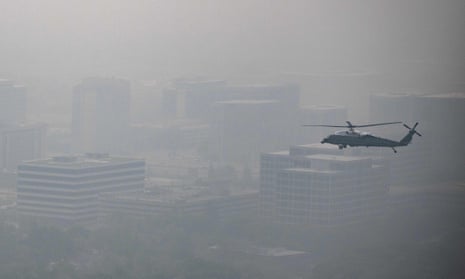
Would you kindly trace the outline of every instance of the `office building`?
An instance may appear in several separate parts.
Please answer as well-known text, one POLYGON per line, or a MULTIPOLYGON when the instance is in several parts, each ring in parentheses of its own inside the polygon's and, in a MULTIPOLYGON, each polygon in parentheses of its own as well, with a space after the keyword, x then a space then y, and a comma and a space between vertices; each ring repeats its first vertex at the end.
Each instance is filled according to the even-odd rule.
POLYGON ((274 212, 275 208, 276 188, 276 175, 279 170, 291 168, 294 166, 294 158, 289 155, 289 151, 281 151, 261 154, 260 159, 260 170, 259 201, 259 214, 262 218, 271 219, 275 216, 274 212))
POLYGON ((168 150, 174 153, 179 150, 197 149, 207 143, 209 135, 209 125, 199 121, 186 119, 178 119, 173 121, 166 121, 162 124, 150 124, 144 123, 131 125, 131 144, 133 152, 151 152, 155 150, 168 150))
POLYGON ((421 113, 420 117, 428 126, 428 130, 425 132, 431 140, 431 148, 432 168, 439 171, 439 175, 444 178, 461 179, 465 178, 464 165, 465 167, 465 130, 462 128, 465 127, 465 92, 459 92, 453 93, 426 95, 419 98, 418 101, 421 113))
POLYGON ((380 213, 386 199, 388 191, 386 170, 381 166, 373 164, 370 158, 344 156, 328 155, 319 154, 308 156, 310 168, 292 168, 279 171, 276 180, 276 218, 279 223, 327 225, 331 226, 357 222, 366 217, 375 216, 380 213))
POLYGON ((129 133, 130 111, 130 85, 127 80, 114 78, 89 78, 84 80, 74 88, 73 95, 72 130, 73 147, 75 152, 121 152, 127 144, 127 137, 129 133))
POLYGON ((155 80, 136 80, 131 83, 131 105, 130 103, 131 111, 131 121, 134 123, 157 123, 161 119, 163 115, 161 112, 165 109, 162 100, 163 91, 162 88, 161 81, 155 80))
MULTIPOLYGON (((443 94, 392 94, 376 95, 371 97, 372 111, 372 120, 399 120, 411 125, 419 121, 418 131, 423 134, 423 137, 414 137, 412 144, 406 148, 402 148, 402 153, 400 157, 405 157, 400 164, 398 159, 393 165, 393 178, 397 173, 394 166, 400 166, 399 171, 405 172, 405 177, 429 179, 442 177, 448 179, 463 178, 463 167, 465 163, 465 148, 463 144, 465 140, 465 133, 462 128, 465 124, 465 93, 445 93, 443 94)), ((386 135, 395 139, 399 139, 406 134, 406 130, 392 125, 382 130, 386 135)))
POLYGON ((215 102, 225 100, 225 94, 224 89, 227 83, 223 80, 176 80, 174 84, 174 90, 170 92, 167 92, 166 98, 171 95, 171 99, 175 98, 177 103, 176 110, 176 115, 181 115, 187 118, 201 119, 204 120, 209 119, 210 106, 215 102))
POLYGON ((322 148, 313 143, 308 145, 294 146, 289 151, 261 154, 260 181, 260 201, 259 212, 262 219, 285 224, 305 224, 335 226, 360 221, 367 217, 375 216, 382 211, 388 191, 388 166, 383 160, 376 158, 344 155, 344 151, 339 150, 335 147, 328 147, 322 148))
POLYGON ((304 168, 310 167, 310 161, 306 157, 310 155, 321 154, 340 155, 344 155, 346 151, 338 149, 338 147, 333 145, 325 145, 318 143, 311 143, 313 144, 296 145, 290 146, 289 150, 277 151, 278 152, 262 153, 260 156, 260 179, 259 190, 260 194, 259 207, 259 215, 263 218, 271 220, 275 217, 276 189, 277 175, 280 170, 297 167, 304 168))
POLYGON ((284 116, 286 112, 279 101, 275 100, 234 100, 230 101, 224 101, 215 103, 211 126, 211 136, 209 145, 213 151, 212 158, 224 163, 238 162, 243 163, 245 162, 253 164, 258 162, 260 152, 267 152, 288 146, 292 139, 292 135, 288 121, 284 116))
MULTIPOLYGON (((374 122, 385 122, 400 121, 406 123, 410 123, 423 120, 419 119, 420 113, 417 100, 421 95, 420 93, 412 92, 399 92, 401 93, 383 94, 375 94, 370 96, 370 119, 374 122)), ((386 126, 385 129, 389 129, 393 127, 386 126)))
POLYGON ((0 79, 0 123, 13 124, 18 124, 26 122, 27 102, 27 98, 26 87, 21 85, 16 85, 12 82, 8 80, 4 79, 0 79))
POLYGON ((350 119, 365 119, 368 117, 369 99, 369 95, 380 87, 380 84, 385 85, 381 75, 372 71, 349 69, 345 70, 338 67, 338 70, 324 69, 309 72, 293 73, 285 73, 285 79, 300 84, 302 91, 307 93, 302 95, 302 104, 332 104, 346 107, 350 113, 350 119))
POLYGON ((240 214, 250 214, 256 212, 258 193, 257 191, 237 191, 225 193, 212 192, 208 187, 197 187, 185 185, 179 185, 171 184, 167 187, 149 188, 144 191, 124 195, 111 193, 102 195, 100 199, 103 213, 108 214, 121 214, 140 217, 156 215, 168 215, 172 214, 180 216, 204 216, 210 218, 217 218, 221 219, 240 214))
POLYGON ((0 124, 0 167, 3 171, 16 172, 18 165, 24 161, 44 158, 46 155, 46 136, 47 126, 44 124, 28 124, 12 125, 0 124))
POLYGON ((103 193, 128 193, 143 189, 145 176, 145 160, 115 157, 111 157, 106 154, 98 154, 92 153, 78 156, 62 156, 49 159, 32 161, 21 164, 18 168, 17 199, 18 214, 26 219, 35 219, 42 218, 53 222, 69 224, 85 222, 95 220, 98 216, 99 211, 98 196, 103 193))
POLYGON ((237 100, 277 100, 288 109, 288 114, 296 114, 299 105, 300 93, 300 87, 294 84, 275 84, 253 85, 228 85, 225 80, 212 80, 194 79, 192 80, 180 79, 175 81, 172 88, 165 91, 165 99, 172 115, 172 108, 176 108, 177 114, 189 118, 193 118, 207 120, 211 119, 211 110, 212 105, 218 102, 237 100), (176 106, 172 103, 176 102, 176 106))

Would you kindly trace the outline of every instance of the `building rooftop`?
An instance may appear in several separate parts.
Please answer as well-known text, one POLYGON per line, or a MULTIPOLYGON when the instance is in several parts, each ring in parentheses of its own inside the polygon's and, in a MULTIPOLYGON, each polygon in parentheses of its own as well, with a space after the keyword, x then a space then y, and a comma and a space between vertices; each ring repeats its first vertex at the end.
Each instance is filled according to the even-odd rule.
POLYGON ((266 84, 260 83, 256 83, 254 84, 239 84, 229 85, 228 87, 232 89, 249 89, 247 88, 254 89, 262 89, 277 88, 281 88, 294 87, 297 85, 293 83, 272 83, 266 84))
POLYGON ((118 194, 105 194, 104 197, 114 199, 121 201, 128 201, 151 202, 160 203, 170 205, 180 203, 188 203, 203 202, 211 200, 215 200, 225 198, 238 197, 258 194, 258 190, 237 190, 222 194, 213 192, 207 187, 184 186, 180 187, 172 186, 174 187, 160 187, 132 193, 118 194))
POLYGON ((270 155, 276 155, 285 156, 289 156, 289 151, 287 150, 281 150, 283 151, 269 152, 263 154, 270 155))
POLYGON ((11 80, 5 79, 0 79, 0 88, 11 88, 9 89, 14 88, 26 88, 26 86, 22 85, 18 85, 13 83, 11 80))
POLYGON ((331 161, 349 162, 362 161, 371 160, 371 158, 369 157, 342 156, 338 155, 322 154, 317 154, 313 155, 309 155, 305 158, 312 159, 331 161))
POLYGON ((460 181, 448 181, 440 183, 435 184, 429 183, 418 185, 394 185, 390 186, 390 195, 393 196, 405 195, 426 194, 433 194, 437 195, 442 194, 447 194, 461 196, 465 196, 465 180, 460 181))
POLYGON ((47 159, 38 160, 30 161, 23 163, 23 165, 36 166, 49 166, 57 168, 76 169, 94 167, 105 165, 124 163, 136 161, 142 161, 142 159, 119 157, 111 157, 107 154, 103 153, 89 153, 82 155, 73 155, 57 156, 47 159))
POLYGON ((48 124, 42 123, 37 123, 27 124, 23 123, 19 124, 1 123, 0 124, 0 131, 4 131, 8 130, 9 131, 26 130, 31 128, 46 127, 47 125, 48 124))
POLYGON ((272 248, 264 247, 251 246, 247 246, 241 250, 243 252, 247 254, 255 255, 259 256, 276 257, 282 257, 291 256, 304 255, 308 253, 304 251, 291 250, 281 247, 272 248))
POLYGON ((296 145, 295 147, 307 148, 312 149, 317 149, 330 150, 339 149, 338 146, 329 144, 313 143, 308 144, 296 145))
POLYGON ((267 100, 252 100, 244 99, 240 99, 238 100, 234 100, 222 101, 216 102, 216 104, 223 105, 252 105, 271 104, 277 103, 280 101, 271 99, 267 100))
POLYGON ((379 93, 373 94, 370 96, 375 97, 394 98, 416 97, 419 96, 425 96, 425 93, 416 91, 414 89, 413 91, 409 90, 410 91, 402 91, 386 93, 379 93))
POLYGON ((308 168, 287 168, 289 169, 284 169, 284 171, 291 172, 309 173, 313 173, 328 174, 333 174, 340 173, 340 171, 332 170, 325 169, 325 170, 316 169, 308 168))
POLYGON ((283 74, 292 76, 296 76, 317 77, 328 77, 332 78, 337 77, 365 77, 376 76, 378 73, 370 71, 365 70, 355 71, 342 71, 328 70, 326 71, 302 72, 283 72, 283 74))
POLYGON ((206 79, 197 78, 193 79, 178 79, 173 82, 178 86, 195 86, 214 85, 220 85, 224 86, 226 83, 226 81, 225 80, 217 79, 206 79))
POLYGON ((305 106, 300 108, 303 110, 319 110, 324 111, 329 110, 331 111, 336 109, 345 110, 346 110, 346 107, 338 105, 333 105, 327 104, 329 105, 321 105, 305 106))
POLYGON ((13 84, 10 80, 6 79, 0 78, 0 86, 12 86, 13 84))
POLYGON ((433 98, 456 99, 465 99, 465 92, 451 92, 453 93, 437 94, 428 95, 422 96, 425 98, 433 98))
POLYGON ((208 124, 197 120, 184 118, 185 119, 178 119, 171 121, 164 121, 166 122, 160 124, 148 123, 138 123, 132 124, 130 125, 134 128, 158 130, 169 129, 178 129, 182 130, 189 129, 204 129, 209 128, 208 124))

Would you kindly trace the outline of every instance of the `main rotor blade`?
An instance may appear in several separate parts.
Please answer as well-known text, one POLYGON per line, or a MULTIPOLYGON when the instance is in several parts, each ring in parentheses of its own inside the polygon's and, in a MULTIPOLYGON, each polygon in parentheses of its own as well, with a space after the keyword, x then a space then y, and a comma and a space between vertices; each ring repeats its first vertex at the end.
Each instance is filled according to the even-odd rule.
POLYGON ((386 122, 384 123, 369 124, 365 125, 354 125, 351 127, 367 127, 378 126, 385 125, 398 124, 403 122, 386 122))
POLYGON ((301 126, 316 127, 327 127, 346 128, 353 128, 366 127, 379 126, 383 125, 398 124, 403 122, 391 122, 379 123, 363 125, 352 125, 352 123, 348 121, 345 121, 349 124, 347 125, 303 125, 301 126))
POLYGON ((335 125, 303 125, 301 126, 310 127, 329 127, 344 128, 348 128, 348 126, 344 125, 345 126, 335 125))

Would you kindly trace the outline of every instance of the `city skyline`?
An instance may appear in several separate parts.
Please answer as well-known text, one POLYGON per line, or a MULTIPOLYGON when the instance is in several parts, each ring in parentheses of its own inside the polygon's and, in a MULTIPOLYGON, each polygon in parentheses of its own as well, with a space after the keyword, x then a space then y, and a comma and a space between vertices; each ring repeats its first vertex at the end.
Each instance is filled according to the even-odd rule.
POLYGON ((349 1, 293 0, 173 0, 73 0, 1 1, 0 23, 0 278, 136 278, 221 279, 244 278, 290 279, 371 278, 462 278, 465 273, 463 262, 465 219, 465 55, 464 0, 349 1), (354 146, 350 142, 329 140, 343 136, 400 140, 397 147, 354 146))

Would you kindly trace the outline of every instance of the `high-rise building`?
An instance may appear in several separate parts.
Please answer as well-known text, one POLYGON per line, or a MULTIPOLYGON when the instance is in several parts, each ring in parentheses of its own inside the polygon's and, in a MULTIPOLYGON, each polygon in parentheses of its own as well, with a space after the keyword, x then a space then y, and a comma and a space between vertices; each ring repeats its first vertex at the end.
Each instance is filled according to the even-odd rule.
POLYGON ((129 133, 130 111, 130 84, 127 80, 114 78, 89 78, 82 81, 81 83, 74 87, 73 98, 72 132, 73 146, 74 150, 78 152, 120 152, 126 142, 129 133))
POLYGON ((284 169, 299 167, 300 168, 310 167, 309 161, 306 156, 317 154, 343 155, 346 151, 340 150, 335 145, 325 145, 318 143, 312 143, 314 144, 296 145, 290 146, 289 150, 267 153, 262 153, 260 157, 260 181, 259 190, 260 194, 259 207, 259 213, 261 217, 269 220, 275 218, 276 202, 276 181, 278 172, 284 169))
POLYGON ((176 108, 178 115, 182 111, 182 115, 188 118, 193 118, 205 120, 211 120, 211 115, 212 105, 218 102, 237 100, 275 100, 281 103, 282 106, 286 108, 288 112, 286 116, 296 115, 298 110, 300 95, 300 87, 294 84, 277 84, 255 85, 229 85, 223 80, 176 80, 174 86, 174 88, 165 92, 165 99, 169 102, 169 108, 173 107, 172 103, 176 100, 177 104, 176 108))
POLYGON ((328 103, 338 105, 342 105, 348 108, 350 119, 366 119, 369 105, 368 98, 371 92, 378 89, 382 85, 384 89, 384 83, 382 80, 382 76, 374 72, 362 70, 348 70, 350 71, 340 70, 334 71, 330 69, 321 71, 301 73, 286 73, 285 79, 290 81, 295 82, 301 85, 302 91, 309 94, 302 94, 302 103, 307 105, 314 104, 323 104, 328 103))
MULTIPOLYGON (((428 179, 441 177, 451 179, 463 177, 463 167, 465 163, 465 148, 463 144, 465 140, 465 131, 459 127, 465 127, 465 93, 434 94, 430 95, 408 93, 410 94, 388 94, 372 95, 371 100, 371 115, 372 121, 402 121, 410 126, 419 121, 418 131, 423 134, 423 137, 414 137, 412 144, 405 148, 395 156, 388 153, 387 157, 392 157, 392 178, 401 182, 410 181, 414 179, 428 179)), ((384 136, 400 140, 405 134, 406 130, 394 125, 383 127, 384 136)), ((367 149, 371 153, 387 153, 386 150, 367 149)))
POLYGON ((231 98, 226 98, 225 90, 226 82, 223 80, 177 80, 175 83, 175 90, 167 92, 166 99, 167 101, 169 96, 172 101, 174 97, 177 103, 176 108, 176 115, 182 115, 188 118, 192 118, 205 120, 209 119, 210 107, 212 104, 218 101, 228 100, 231 98))
MULTIPOLYGON (((378 122, 382 122, 401 121, 405 123, 409 123, 417 121, 421 121, 421 119, 418 119, 419 115, 418 106, 416 106, 416 101, 420 93, 402 92, 403 93, 391 94, 375 94, 370 96, 370 115, 371 121, 378 122)), ((386 128, 392 128, 390 127, 383 127, 386 128)))
MULTIPOLYGON (((438 94, 420 96, 416 102, 419 107, 419 120, 425 123, 424 135, 431 140, 431 157, 432 169, 438 172, 441 177, 451 179, 465 178, 464 168, 465 164, 465 130, 462 128, 465 127, 465 92, 438 94)), ((420 142, 423 138, 417 140, 420 142)))
POLYGON ((32 161, 21 164, 18 168, 17 197, 17 209, 21 217, 35 219, 43 217, 43 219, 58 223, 66 223, 70 224, 91 221, 98 217, 99 211, 98 196, 103 193, 128 193, 143 189, 145 176, 145 161, 138 159, 111 157, 106 154, 97 154, 93 153, 79 156, 63 156, 42 160, 32 161))
POLYGON ((383 166, 373 164, 370 158, 317 154, 308 157, 310 168, 295 168, 285 169, 278 172, 276 180, 276 218, 279 223, 329 225, 329 226, 345 224, 359 221, 368 216, 375 216, 380 213, 388 194, 387 175, 383 166))
POLYGON ((258 164, 259 152, 267 152, 288 146, 296 143, 298 125, 298 111, 300 95, 300 87, 294 84, 239 85, 229 85, 223 80, 183 80, 174 81, 173 88, 164 92, 164 99, 167 109, 167 115, 183 116, 189 119, 196 119, 204 122, 210 126, 210 132, 207 153, 211 159, 220 163, 233 164, 239 162, 249 164, 258 164))
POLYGON ((276 176, 279 170, 286 169, 294 167, 294 158, 289 155, 289 151, 281 151, 261 154, 260 159, 260 174, 259 197, 259 214, 262 218, 271 219, 275 218, 276 186, 276 176))
POLYGON ((388 167, 382 161, 368 157, 352 156, 345 156, 337 147, 331 148, 319 148, 315 145, 295 146, 291 152, 282 152, 262 154, 261 158, 260 207, 260 215, 266 219, 285 224, 306 224, 335 226, 359 221, 370 216, 375 216, 381 212, 388 192, 388 167))
POLYGON ((236 162, 243 162, 254 163, 258 162, 260 152, 268 152, 287 145, 291 142, 289 129, 289 125, 284 116, 285 112, 279 101, 275 100, 233 100, 218 102, 215 104, 211 129, 211 138, 210 147, 218 161, 227 163, 236 162))
POLYGON ((23 123, 26 121, 27 101, 26 89, 25 86, 17 85, 10 81, 5 79, 0 79, 0 123, 15 124, 23 123))
POLYGON ((46 134, 47 126, 44 124, 32 124, 10 125, 0 124, 0 168, 5 171, 12 172, 16 172, 18 165, 24 161, 44 158, 46 155, 46 134))

